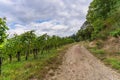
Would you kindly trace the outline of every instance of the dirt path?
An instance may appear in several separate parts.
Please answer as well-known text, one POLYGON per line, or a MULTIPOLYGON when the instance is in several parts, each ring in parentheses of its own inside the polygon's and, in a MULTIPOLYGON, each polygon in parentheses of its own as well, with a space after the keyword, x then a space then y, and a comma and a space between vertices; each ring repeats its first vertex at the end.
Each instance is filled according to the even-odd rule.
POLYGON ((78 45, 74 45, 74 46, 70 48, 67 52, 64 57, 63 64, 60 66, 59 71, 58 69, 55 73, 54 71, 54 76, 47 75, 45 80, 120 80, 120 74, 117 73, 111 69, 107 67, 102 63, 95 57, 85 48, 82 45, 81 47, 78 45))

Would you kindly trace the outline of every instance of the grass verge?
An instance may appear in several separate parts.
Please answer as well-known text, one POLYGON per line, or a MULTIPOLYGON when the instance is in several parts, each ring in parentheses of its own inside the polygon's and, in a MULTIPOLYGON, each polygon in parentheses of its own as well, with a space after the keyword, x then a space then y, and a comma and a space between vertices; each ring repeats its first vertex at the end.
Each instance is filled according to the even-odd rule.
POLYGON ((106 64, 111 66, 113 68, 119 71, 120 73, 120 60, 119 60, 115 58, 108 58, 104 60, 106 64))
POLYGON ((117 53, 113 52, 109 53, 109 52, 102 49, 103 48, 95 47, 88 47, 87 45, 87 48, 92 54, 98 58, 103 62, 106 63, 104 64, 112 68, 118 72, 120 73, 120 53, 119 55, 120 52, 115 52, 117 53))

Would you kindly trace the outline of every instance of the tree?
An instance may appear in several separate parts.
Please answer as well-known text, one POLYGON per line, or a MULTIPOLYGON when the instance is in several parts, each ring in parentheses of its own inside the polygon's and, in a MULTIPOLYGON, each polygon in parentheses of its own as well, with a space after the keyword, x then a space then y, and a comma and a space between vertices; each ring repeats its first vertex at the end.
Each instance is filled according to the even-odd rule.
POLYGON ((4 46, 4 51, 6 54, 7 56, 8 54, 9 60, 11 63, 12 61, 12 56, 15 55, 15 50, 16 46, 15 48, 15 42, 14 38, 10 38, 12 39, 8 39, 4 46))
MULTIPOLYGON (((8 29, 8 27, 6 25, 6 18, 0 18, 0 45, 2 45, 2 44, 5 40, 7 36, 6 33, 6 32, 8 29)), ((0 49, 0 73, 1 75, 1 71, 2 61, 2 55, 1 46, 0 49)))
POLYGON ((113 15, 110 14, 115 14, 113 13, 117 11, 115 11, 116 9, 116 4, 119 3, 120 3, 120 1, 118 0, 92 0, 94 1, 90 4, 87 16, 86 16, 88 24, 89 22, 90 27, 94 28, 93 29, 91 33, 91 39, 101 38, 101 36, 99 36, 103 34, 100 34, 100 32, 105 29, 109 27, 110 26, 106 24, 106 20, 113 15))
MULTIPOLYGON (((24 42, 24 49, 26 49, 26 58, 25 59, 27 60, 30 53, 33 53, 31 51, 33 50, 35 45, 34 44, 34 43, 36 39, 36 35, 35 35, 33 30, 31 31, 26 32, 21 35, 21 40, 23 44, 24 42), (25 46, 26 46, 26 47, 25 48, 25 46)), ((33 52, 34 57, 35 59, 35 54, 33 52)))

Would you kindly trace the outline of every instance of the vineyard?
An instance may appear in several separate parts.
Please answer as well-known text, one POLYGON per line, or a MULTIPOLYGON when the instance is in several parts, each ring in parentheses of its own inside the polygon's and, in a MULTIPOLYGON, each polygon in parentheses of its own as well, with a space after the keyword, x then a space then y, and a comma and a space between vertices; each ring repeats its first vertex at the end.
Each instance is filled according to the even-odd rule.
MULTIPOLYGON (((15 64, 17 65, 18 63, 23 61, 24 62, 23 60, 27 60, 26 61, 31 59, 32 57, 33 61, 35 59, 39 59, 41 55, 42 57, 43 55, 41 54, 45 54, 45 53, 53 55, 51 53, 52 50, 57 50, 55 49, 59 48, 64 45, 67 44, 74 42, 74 40, 68 37, 64 37, 62 38, 58 36, 52 35, 54 36, 50 36, 46 34, 44 34, 40 36, 38 36, 36 35, 34 30, 26 32, 20 35, 14 34, 15 35, 11 38, 7 38, 8 34, 7 36, 6 32, 8 29, 6 25, 6 20, 1 18, 0 21, 1 22, 0 27, 0 32, 1 30, 0 37, 0 43, 1 41, 0 50, 0 74, 4 76, 4 70, 1 70, 4 69, 5 65, 12 64, 14 63, 15 66, 15 64), (4 67, 2 68, 2 63, 4 67)), ((8 73, 10 74, 9 71, 8 73)))
POLYGON ((0 0, 0 80, 120 80, 120 0, 62 0, 29 0, 31 1, 23 0, 15 0, 17 1, 9 0, 0 0))

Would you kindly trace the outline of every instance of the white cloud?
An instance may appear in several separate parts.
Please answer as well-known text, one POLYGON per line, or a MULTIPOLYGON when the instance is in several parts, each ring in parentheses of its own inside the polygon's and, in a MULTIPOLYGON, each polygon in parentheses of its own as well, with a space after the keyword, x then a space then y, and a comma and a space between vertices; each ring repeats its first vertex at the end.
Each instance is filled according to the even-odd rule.
POLYGON ((85 20, 85 16, 86 16, 89 4, 92 0, 28 0, 0 0, 0 8, 1 12, 0 13, 0 17, 2 17, 6 16, 8 20, 8 24, 10 27, 9 33, 13 34, 14 33, 20 34, 26 31, 31 30, 36 30, 36 33, 39 34, 47 33, 51 35, 55 35, 64 36, 70 35, 76 32, 78 32, 77 31, 85 20), (12 25, 10 24, 15 23, 17 24, 12 25), (40 20, 41 22, 38 21, 40 20), (39 22, 36 22, 37 21, 39 22))

